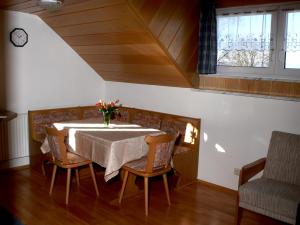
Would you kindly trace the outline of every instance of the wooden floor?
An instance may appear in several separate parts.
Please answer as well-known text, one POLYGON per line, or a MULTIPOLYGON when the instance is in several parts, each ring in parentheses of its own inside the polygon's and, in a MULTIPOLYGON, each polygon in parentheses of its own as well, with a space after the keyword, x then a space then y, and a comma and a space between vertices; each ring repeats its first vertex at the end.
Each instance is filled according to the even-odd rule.
MULTIPOLYGON (((171 189, 171 198, 172 206, 168 206, 161 180, 154 180, 150 185, 150 200, 149 217, 144 217, 144 199, 143 192, 136 196, 124 200, 121 206, 109 203, 112 199, 117 197, 120 186, 120 182, 116 179, 108 183, 104 183, 101 170, 96 173, 100 193, 100 197, 96 198, 91 178, 87 176, 81 177, 81 185, 78 190, 74 179, 72 183, 70 197, 69 206, 65 206, 65 185, 66 173, 59 170, 53 192, 53 196, 49 197, 48 193, 50 184, 51 169, 49 164, 47 171, 47 177, 43 176, 39 167, 33 167, 15 171, 0 172, 0 207, 5 207, 15 215, 24 225, 29 224, 47 225, 90 224, 94 225, 98 224, 105 225, 141 225, 145 224, 154 225, 190 225, 194 224, 201 225, 234 225, 234 220, 235 194, 218 191, 209 187, 199 183, 195 183, 178 190, 171 189)), ((245 212, 243 217, 242 224, 255 225, 261 224, 266 225, 272 224, 277 225, 284 224, 266 217, 260 216, 249 212, 245 212)), ((0 219, 0 225, 4 222, 0 219)))

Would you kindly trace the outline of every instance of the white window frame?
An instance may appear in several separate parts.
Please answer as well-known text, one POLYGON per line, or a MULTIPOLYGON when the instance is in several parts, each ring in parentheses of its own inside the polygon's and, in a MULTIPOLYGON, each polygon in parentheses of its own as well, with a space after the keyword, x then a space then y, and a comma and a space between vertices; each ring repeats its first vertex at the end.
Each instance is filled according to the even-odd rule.
POLYGON ((273 40, 273 46, 271 52, 270 64, 268 68, 241 67, 231 66, 217 66, 217 74, 231 77, 241 77, 245 78, 266 79, 285 80, 292 81, 300 81, 300 69, 284 69, 285 46, 285 38, 287 27, 286 17, 287 12, 296 11, 300 10, 300 3, 291 2, 289 3, 285 3, 261 5, 245 6, 241 7, 223 8, 217 9, 217 16, 228 15, 233 14, 254 13, 259 11, 262 12, 269 12, 272 14, 271 31, 271 37, 273 40))

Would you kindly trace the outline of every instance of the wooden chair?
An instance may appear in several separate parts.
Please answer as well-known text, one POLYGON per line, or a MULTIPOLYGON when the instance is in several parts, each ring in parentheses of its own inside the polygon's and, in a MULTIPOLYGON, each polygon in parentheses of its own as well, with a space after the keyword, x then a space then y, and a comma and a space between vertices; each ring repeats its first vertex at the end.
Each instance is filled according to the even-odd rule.
POLYGON ((148 214, 148 178, 160 175, 164 176, 163 177, 164 185, 168 203, 170 206, 169 188, 168 190, 167 174, 171 169, 170 162, 174 147, 175 142, 176 140, 176 136, 167 134, 155 136, 146 136, 145 141, 149 146, 149 150, 148 155, 138 160, 133 161, 126 164, 122 167, 125 171, 122 187, 119 198, 119 204, 121 204, 127 181, 129 172, 134 174, 140 176, 144 177, 145 199, 145 211, 146 217, 148 214))
POLYGON ((79 187, 79 177, 78 168, 82 166, 89 165, 97 197, 99 196, 99 193, 93 168, 92 161, 84 158, 78 155, 71 152, 67 151, 67 146, 65 143, 65 138, 69 133, 65 130, 59 131, 54 128, 48 128, 47 126, 46 131, 47 137, 51 151, 54 165, 53 170, 49 195, 51 196, 52 194, 57 168, 57 166, 62 168, 67 169, 67 174, 66 195, 66 199, 65 203, 68 204, 70 187, 71 171, 74 168, 76 172, 76 178, 77 184, 79 187))

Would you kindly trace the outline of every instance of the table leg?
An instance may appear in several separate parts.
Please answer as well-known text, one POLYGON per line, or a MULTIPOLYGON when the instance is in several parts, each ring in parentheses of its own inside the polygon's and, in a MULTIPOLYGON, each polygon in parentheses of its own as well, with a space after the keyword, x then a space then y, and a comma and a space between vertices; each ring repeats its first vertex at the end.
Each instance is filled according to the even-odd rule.
MULTIPOLYGON (((124 194, 125 198, 129 195, 136 194, 140 191, 138 187, 135 182, 137 177, 137 176, 131 173, 129 173, 126 187, 124 194)), ((122 179, 123 181, 123 176, 122 179)))
MULTIPOLYGON (((131 196, 136 196, 138 194, 142 193, 142 192, 138 187, 135 182, 137 177, 137 176, 131 173, 129 173, 127 180, 127 182, 123 196, 123 200, 122 203, 125 199, 126 202, 126 198, 133 197, 131 196)), ((111 201, 110 200, 110 204, 116 205, 120 203, 118 203, 119 198, 118 200, 121 191, 121 187, 120 189, 120 192, 118 194, 118 198, 111 201)), ((124 175, 125 174, 123 170, 122 170, 120 175, 121 177, 121 184, 123 183, 124 175)))

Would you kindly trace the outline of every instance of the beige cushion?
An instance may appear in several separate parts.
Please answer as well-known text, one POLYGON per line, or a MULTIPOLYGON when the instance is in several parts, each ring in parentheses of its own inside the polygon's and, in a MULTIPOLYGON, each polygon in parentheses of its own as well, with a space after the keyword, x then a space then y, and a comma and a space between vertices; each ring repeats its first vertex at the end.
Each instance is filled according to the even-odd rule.
POLYGON ((125 164, 125 166, 138 171, 144 172, 146 169, 147 160, 147 156, 145 156, 137 160, 135 160, 125 164))
POLYGON ((300 187, 296 185, 286 183, 270 179, 260 178, 246 183, 239 188, 239 195, 240 199, 239 206, 246 209, 280 220, 291 224, 295 224, 298 204, 300 203, 300 187))
POLYGON ((266 163, 263 175, 264 178, 268 178, 292 184, 300 185, 300 135, 276 131, 273 131, 269 147, 266 163))
POLYGON ((89 160, 84 158, 78 155, 71 152, 67 152, 67 163, 70 164, 79 164, 88 163, 91 161, 89 160))

